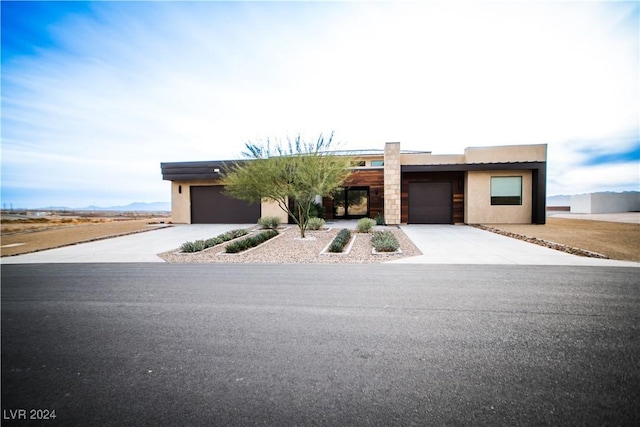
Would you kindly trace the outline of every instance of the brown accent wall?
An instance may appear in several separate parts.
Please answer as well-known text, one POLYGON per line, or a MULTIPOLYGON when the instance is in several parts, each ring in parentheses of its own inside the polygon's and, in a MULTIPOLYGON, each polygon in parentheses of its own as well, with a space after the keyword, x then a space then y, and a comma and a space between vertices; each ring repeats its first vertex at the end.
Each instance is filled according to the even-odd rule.
MULTIPOLYGON (((368 169, 366 170, 354 170, 344 184, 343 187, 369 187, 369 217, 374 218, 379 214, 384 215, 384 169, 368 169)), ((326 210, 326 219, 333 219, 333 200, 328 197, 323 197, 323 205, 326 210)))
POLYGON ((464 223, 464 192, 465 172, 409 172, 402 174, 401 193, 401 223, 408 223, 409 219, 409 182, 416 182, 439 181, 447 181, 452 182, 453 196, 452 205, 453 203, 453 219, 454 223, 464 223))

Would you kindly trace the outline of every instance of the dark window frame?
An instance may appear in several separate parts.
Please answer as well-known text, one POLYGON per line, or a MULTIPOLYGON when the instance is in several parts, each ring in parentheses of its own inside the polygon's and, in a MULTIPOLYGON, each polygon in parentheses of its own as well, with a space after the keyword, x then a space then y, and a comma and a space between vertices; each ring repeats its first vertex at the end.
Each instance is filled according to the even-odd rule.
POLYGON ((521 206, 523 203, 523 176, 519 175, 518 176, 514 175, 515 176, 491 176, 490 181, 490 197, 492 206, 521 206), (494 196, 494 179, 501 179, 504 178, 518 178, 520 183, 519 188, 519 195, 498 196, 494 196))
POLYGON ((334 213, 333 215, 335 219, 356 219, 370 216, 369 215, 370 209, 370 186, 347 186, 340 189, 341 203, 334 203, 334 213), (367 203, 366 213, 364 215, 356 214, 351 214, 349 211, 349 206, 348 202, 349 200, 348 193, 352 191, 362 191, 367 192, 365 196, 367 203), (337 206, 342 206, 345 212, 341 215, 337 214, 337 206))

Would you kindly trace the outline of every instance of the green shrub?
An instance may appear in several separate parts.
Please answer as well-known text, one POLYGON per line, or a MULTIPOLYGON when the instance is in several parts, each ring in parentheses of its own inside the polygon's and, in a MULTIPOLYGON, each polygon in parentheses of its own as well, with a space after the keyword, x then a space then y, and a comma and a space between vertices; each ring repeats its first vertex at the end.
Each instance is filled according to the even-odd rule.
POLYGON ((380 226, 385 225, 384 217, 382 214, 378 213, 376 216, 375 221, 377 223, 375 224, 380 226))
POLYGON ((249 231, 245 229, 235 229, 221 234, 215 237, 204 240, 197 240, 193 242, 186 242, 182 244, 180 248, 182 252, 192 253, 195 252, 199 252, 203 250, 237 238, 245 235, 249 233, 249 231))
POLYGON ((228 253, 236 253, 241 252, 249 248, 250 246, 248 241, 249 237, 244 239, 238 240, 229 244, 228 243, 225 247, 225 252, 228 253))
POLYGON ((326 217, 325 208, 322 203, 313 202, 311 205, 309 214, 310 218, 315 217, 323 219, 326 217))
POLYGON ((327 250, 332 253, 339 253, 343 252, 344 247, 341 243, 334 241, 332 241, 327 250))
POLYGON ((370 218, 362 218, 357 222, 356 229, 358 233, 369 233, 374 226, 376 225, 376 221, 370 218))
POLYGON ((371 239, 372 246, 374 247, 377 252, 394 252, 398 250, 400 245, 397 239, 394 234, 390 231, 375 231, 371 239))
POLYGON ((205 242, 205 248, 209 248, 217 245, 224 242, 220 237, 213 237, 215 238, 206 239, 205 242))
POLYGON ((313 218, 309 218, 307 225, 308 229, 311 230, 318 230, 324 227, 325 225, 325 220, 321 218, 315 217, 311 217, 313 218))
POLYGON ((264 229, 277 229, 281 222, 279 217, 274 216, 265 216, 258 219, 258 225, 259 225, 264 229))
POLYGON ((232 242, 225 246, 225 253, 238 253, 256 246, 278 235, 278 231, 271 229, 270 230, 264 231, 258 234, 251 236, 232 242))
POLYGON ((193 242, 185 242, 181 247, 181 251, 184 252, 190 253, 197 252, 204 250, 206 246, 204 240, 197 240, 193 242))
POLYGON ((220 235, 218 237, 222 239, 221 243, 241 237, 246 235, 249 234, 249 230, 245 229, 234 229, 220 235))
POLYGON ((347 229, 342 229, 334 238, 329 246, 327 250, 333 253, 338 253, 343 252, 344 248, 351 239, 351 232, 347 229))
MULTIPOLYGON (((326 215, 325 209, 322 203, 312 202, 309 209, 308 218, 313 218, 315 217, 325 219, 326 215)), ((291 221, 295 221, 295 220, 299 219, 299 214, 295 206, 293 210, 293 215, 288 215, 291 217, 291 221)))

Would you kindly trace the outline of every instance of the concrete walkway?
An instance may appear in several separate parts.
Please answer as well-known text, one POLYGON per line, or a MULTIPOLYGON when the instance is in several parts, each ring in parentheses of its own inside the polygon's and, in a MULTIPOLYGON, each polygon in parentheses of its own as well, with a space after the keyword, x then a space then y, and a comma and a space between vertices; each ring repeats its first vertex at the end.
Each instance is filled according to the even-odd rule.
MULTIPOLYGON (((424 255, 393 261, 393 263, 428 264, 512 264, 535 265, 631 266, 640 267, 640 263, 606 260, 576 256, 463 225, 406 225, 400 227, 424 255)), ((184 242, 213 237, 231 229, 252 227, 256 224, 202 224, 198 225, 177 225, 152 231, 11 257, 1 258, 0 264, 37 263, 70 263, 165 262, 157 254, 177 248, 184 242)), ((331 224, 354 228, 356 223, 336 222, 331 224)))

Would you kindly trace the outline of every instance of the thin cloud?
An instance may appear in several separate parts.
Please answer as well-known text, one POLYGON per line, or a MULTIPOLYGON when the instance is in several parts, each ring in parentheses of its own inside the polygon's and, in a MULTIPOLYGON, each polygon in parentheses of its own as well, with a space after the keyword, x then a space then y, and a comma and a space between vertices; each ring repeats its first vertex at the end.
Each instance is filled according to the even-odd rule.
POLYGON ((613 138, 597 141, 588 141, 575 148, 576 153, 581 154, 583 158, 581 165, 590 166, 604 164, 612 164, 632 162, 640 160, 640 140, 637 135, 630 135, 625 137, 613 138))
POLYGON ((638 182, 640 182, 640 175, 637 161, 611 164, 600 164, 584 168, 578 168, 560 172, 561 184, 565 188, 571 189, 571 192, 565 191, 559 191, 558 194, 579 194, 598 191, 639 191, 638 182), (597 177, 594 181, 594 176, 597 177))

